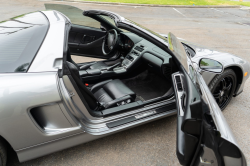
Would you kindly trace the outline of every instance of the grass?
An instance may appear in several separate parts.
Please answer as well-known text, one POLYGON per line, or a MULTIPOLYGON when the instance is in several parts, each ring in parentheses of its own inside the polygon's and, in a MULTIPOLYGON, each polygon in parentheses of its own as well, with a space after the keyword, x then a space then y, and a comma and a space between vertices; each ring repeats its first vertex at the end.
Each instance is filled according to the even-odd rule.
POLYGON ((144 4, 149 4, 166 5, 202 5, 235 5, 250 6, 250 2, 231 1, 228 0, 81 0, 84 1, 92 1, 105 2, 109 2, 126 3, 144 4))

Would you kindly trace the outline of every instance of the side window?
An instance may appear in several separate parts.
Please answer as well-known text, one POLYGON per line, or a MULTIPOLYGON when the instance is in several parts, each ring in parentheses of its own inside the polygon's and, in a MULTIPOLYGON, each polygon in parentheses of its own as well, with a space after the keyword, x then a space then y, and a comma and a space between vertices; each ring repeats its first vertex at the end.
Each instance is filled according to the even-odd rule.
POLYGON ((45 8, 48 10, 56 10, 60 12, 66 16, 70 19, 72 24, 80 25, 90 27, 99 28, 100 30, 100 22, 97 21, 89 17, 84 16, 83 14, 83 10, 79 9, 75 7, 66 5, 58 4, 45 4, 45 8))

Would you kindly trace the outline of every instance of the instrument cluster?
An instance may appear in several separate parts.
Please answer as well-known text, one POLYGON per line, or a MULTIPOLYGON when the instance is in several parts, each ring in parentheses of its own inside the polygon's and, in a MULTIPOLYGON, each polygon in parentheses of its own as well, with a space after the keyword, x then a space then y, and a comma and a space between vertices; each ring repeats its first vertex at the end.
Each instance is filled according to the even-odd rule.
POLYGON ((130 38, 123 34, 121 34, 120 39, 120 43, 119 44, 122 49, 126 51, 129 51, 134 47, 134 43, 130 38))

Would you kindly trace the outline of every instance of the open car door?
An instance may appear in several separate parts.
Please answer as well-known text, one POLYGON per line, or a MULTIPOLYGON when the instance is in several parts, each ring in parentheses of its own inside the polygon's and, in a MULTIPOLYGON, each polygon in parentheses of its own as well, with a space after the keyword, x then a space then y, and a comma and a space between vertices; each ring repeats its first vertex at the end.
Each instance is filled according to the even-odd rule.
MULTIPOLYGON (((180 165, 191 166, 247 166, 244 155, 240 149, 220 109, 200 73, 202 71, 197 64, 193 64, 186 54, 183 46, 173 34, 169 33, 168 38, 169 48, 173 53, 180 63, 180 71, 176 73, 172 74, 172 79, 176 97, 176 106, 178 110, 177 115, 177 141, 176 152, 180 165)), ((206 69, 209 69, 209 63, 203 62, 206 66, 206 69)), ((221 64, 221 73, 223 69, 221 64)))

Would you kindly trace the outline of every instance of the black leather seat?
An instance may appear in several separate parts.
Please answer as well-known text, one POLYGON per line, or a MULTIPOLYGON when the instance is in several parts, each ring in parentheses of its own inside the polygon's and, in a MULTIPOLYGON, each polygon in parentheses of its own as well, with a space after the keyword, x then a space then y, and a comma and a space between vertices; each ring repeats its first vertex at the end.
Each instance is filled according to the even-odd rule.
POLYGON ((94 62, 86 63, 78 68, 81 70, 85 70, 98 69, 103 69, 108 68, 108 64, 107 66, 104 62, 100 61, 98 62, 94 62))
POLYGON ((109 107, 116 104, 121 105, 128 103, 135 99, 136 96, 134 92, 127 87, 121 80, 117 79, 113 80, 109 80, 98 83, 92 86, 91 91, 95 97, 99 102, 104 104, 105 107, 109 107))
POLYGON ((112 79, 104 81, 101 82, 94 85, 89 89, 85 87, 84 82, 80 76, 79 73, 78 69, 73 63, 67 62, 66 63, 71 74, 78 87, 84 98, 91 109, 95 109, 95 103, 99 103, 96 105, 99 105, 104 108, 109 108, 114 106, 121 105, 134 101, 136 94, 131 90, 123 83, 118 79, 112 80, 112 79))
POLYGON ((82 65, 83 66, 79 66, 72 60, 71 56, 70 51, 68 48, 67 55, 67 61, 74 64, 79 70, 86 70, 97 69, 101 69, 108 68, 108 65, 101 61, 95 62, 87 62, 82 65))

